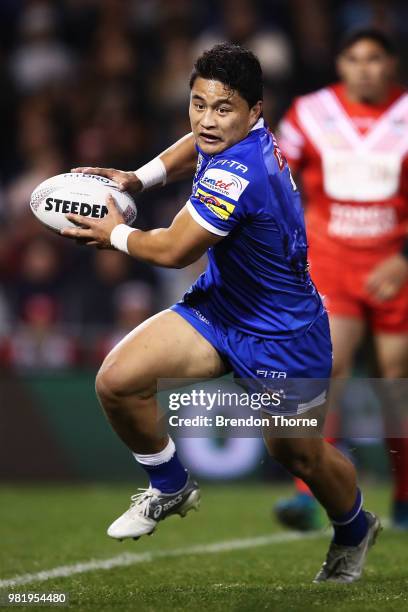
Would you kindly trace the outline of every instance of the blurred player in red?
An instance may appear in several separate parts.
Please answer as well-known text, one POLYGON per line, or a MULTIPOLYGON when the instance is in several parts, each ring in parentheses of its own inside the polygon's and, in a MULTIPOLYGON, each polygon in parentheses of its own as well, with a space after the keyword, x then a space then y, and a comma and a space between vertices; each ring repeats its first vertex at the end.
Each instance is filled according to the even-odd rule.
MULTIPOLYGON (((354 31, 343 41, 336 61, 340 82, 296 99, 281 122, 279 143, 294 173, 300 178, 303 188, 312 277, 320 293, 324 295, 329 313, 334 355, 333 375, 338 378, 349 376, 356 351, 368 328, 373 337, 380 375, 387 379, 408 377, 408 93, 395 83, 397 59, 393 44, 382 32, 372 29, 354 31)), ((394 481, 392 518, 396 526, 408 530, 408 439, 402 438, 387 438, 394 481)), ((318 507, 307 486, 301 481, 295 481, 298 493, 293 499, 280 501, 274 510, 285 525, 307 530, 318 526, 318 507)))

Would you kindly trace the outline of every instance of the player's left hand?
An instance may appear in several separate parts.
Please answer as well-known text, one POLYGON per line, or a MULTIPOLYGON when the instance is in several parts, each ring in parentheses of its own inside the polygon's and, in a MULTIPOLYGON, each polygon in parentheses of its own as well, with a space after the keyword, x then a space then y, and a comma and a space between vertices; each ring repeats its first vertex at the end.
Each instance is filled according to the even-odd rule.
POLYGON ((76 228, 68 228, 60 231, 63 236, 75 239, 88 246, 96 246, 99 248, 111 248, 110 237, 112 231, 118 224, 125 223, 123 215, 119 210, 112 195, 107 196, 106 204, 108 209, 108 214, 101 219, 95 219, 75 214, 70 213, 65 216, 78 227, 76 228))
POLYGON ((408 260, 400 254, 396 254, 384 260, 373 269, 367 279, 366 288, 369 293, 379 301, 385 301, 391 299, 396 296, 404 284, 408 279, 408 260))

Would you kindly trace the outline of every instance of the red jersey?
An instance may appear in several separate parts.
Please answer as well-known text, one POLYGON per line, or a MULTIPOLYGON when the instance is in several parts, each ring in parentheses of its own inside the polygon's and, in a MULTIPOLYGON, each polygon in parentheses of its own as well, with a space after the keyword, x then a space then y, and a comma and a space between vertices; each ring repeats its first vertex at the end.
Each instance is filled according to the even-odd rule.
POLYGON ((280 124, 279 144, 294 172, 301 172, 308 236, 311 247, 340 246, 356 248, 367 253, 380 250, 390 253, 400 250, 408 232, 408 93, 397 86, 391 89, 387 102, 377 105, 351 102, 347 99, 344 84, 336 84, 308 95, 297 98, 280 124))

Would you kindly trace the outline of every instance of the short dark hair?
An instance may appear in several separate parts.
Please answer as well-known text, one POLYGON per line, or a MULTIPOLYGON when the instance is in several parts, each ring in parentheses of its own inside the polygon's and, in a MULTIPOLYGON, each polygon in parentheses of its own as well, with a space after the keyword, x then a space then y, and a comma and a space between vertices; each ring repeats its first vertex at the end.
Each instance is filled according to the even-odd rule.
POLYGON ((204 52, 196 61, 190 79, 190 89, 192 88, 197 77, 219 81, 232 90, 236 90, 247 102, 251 109, 256 103, 256 102, 263 99, 263 76, 261 66, 257 57, 250 51, 236 44, 225 43, 221 43, 204 52))
POLYGON ((383 48, 386 53, 393 56, 397 54, 396 46, 388 35, 380 29, 366 27, 368 28, 362 28, 354 29, 346 33, 341 40, 337 50, 339 55, 346 51, 356 43, 362 40, 370 40, 375 42, 383 48))

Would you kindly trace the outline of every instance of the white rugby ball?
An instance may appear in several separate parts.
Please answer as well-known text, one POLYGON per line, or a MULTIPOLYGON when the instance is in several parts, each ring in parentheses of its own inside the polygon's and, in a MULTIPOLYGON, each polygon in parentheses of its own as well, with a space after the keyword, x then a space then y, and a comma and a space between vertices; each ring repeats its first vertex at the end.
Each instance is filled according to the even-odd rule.
POLYGON ((130 225, 135 221, 137 214, 136 204, 131 196, 126 192, 120 191, 116 183, 108 178, 91 174, 75 173, 65 173, 49 178, 38 185, 31 195, 30 202, 30 208, 39 221, 48 228, 58 232, 63 229, 75 227, 73 223, 66 218, 66 213, 72 213, 96 219, 103 218, 107 213, 106 198, 111 193, 123 215, 126 224, 130 225))

